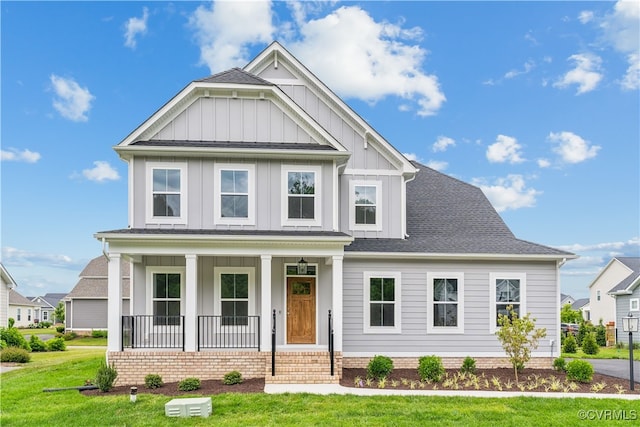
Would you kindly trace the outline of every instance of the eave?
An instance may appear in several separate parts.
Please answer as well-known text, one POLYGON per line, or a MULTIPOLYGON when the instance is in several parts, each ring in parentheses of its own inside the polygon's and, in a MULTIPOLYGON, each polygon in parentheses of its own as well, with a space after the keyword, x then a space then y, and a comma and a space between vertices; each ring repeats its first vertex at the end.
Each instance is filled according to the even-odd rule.
POLYGON ((545 254, 512 254, 490 253, 435 253, 413 252, 365 252, 347 251, 344 258, 363 259, 394 259, 417 260, 460 260, 467 261, 476 260, 487 261, 507 260, 546 261, 555 261, 560 262, 572 259, 578 259, 577 255, 545 254))

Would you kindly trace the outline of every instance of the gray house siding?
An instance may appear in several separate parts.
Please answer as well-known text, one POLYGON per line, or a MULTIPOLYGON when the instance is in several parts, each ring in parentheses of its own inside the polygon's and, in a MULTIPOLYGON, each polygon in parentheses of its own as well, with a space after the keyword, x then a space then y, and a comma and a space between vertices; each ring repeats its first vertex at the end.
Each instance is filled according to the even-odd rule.
POLYGON ((549 304, 550 296, 557 292, 555 262, 543 263, 494 262, 468 261, 463 262, 431 261, 409 261, 357 260, 346 258, 344 265, 344 354, 373 354, 384 349, 389 352, 419 354, 440 354, 444 356, 487 355, 502 353, 502 348, 494 333, 490 332, 490 273, 526 273, 526 309, 536 320, 536 327, 547 327, 547 337, 542 340, 538 349, 538 354, 551 356, 550 340, 555 341, 553 350, 557 352, 557 320, 559 309, 556 304, 549 304), (401 333, 364 333, 364 272, 401 272, 401 333), (427 276, 429 272, 464 273, 464 333, 427 333, 427 316, 433 316, 433 309, 427 304, 427 276))
MULTIPOLYGON (((617 342, 621 342, 627 345, 629 339, 628 332, 624 332, 622 326, 622 318, 628 316, 630 312, 630 303, 631 299, 640 299, 640 286, 638 285, 630 295, 619 295, 615 297, 616 303, 616 320, 617 338, 617 342)), ((640 333, 633 333, 633 342, 640 342, 640 333)), ((640 317, 640 311, 632 311, 633 317, 640 317)))
MULTIPOLYGON (((66 328, 71 330, 78 331, 97 329, 107 330, 107 310, 108 304, 106 299, 100 299, 76 299, 66 302, 66 319, 73 319, 66 322, 66 328)), ((122 305, 123 314, 129 314, 130 303, 128 299, 124 299, 122 305)))

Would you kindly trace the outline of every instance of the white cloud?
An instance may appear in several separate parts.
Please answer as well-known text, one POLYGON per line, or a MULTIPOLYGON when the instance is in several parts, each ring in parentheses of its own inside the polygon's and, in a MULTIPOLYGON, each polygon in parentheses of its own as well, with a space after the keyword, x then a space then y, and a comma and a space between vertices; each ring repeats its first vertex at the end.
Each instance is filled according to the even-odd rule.
POLYGON ((578 17, 579 21, 583 24, 589 23, 590 22, 594 19, 594 15, 593 11, 584 10, 586 11, 581 11, 578 17))
POLYGON ((601 147, 596 145, 592 145, 581 137, 571 132, 565 131, 556 133, 552 132, 548 135, 548 140, 555 144, 553 151, 558 154, 563 162, 574 164, 579 163, 596 156, 601 147))
POLYGON ((435 114, 446 100, 436 76, 424 73, 421 69, 427 52, 419 45, 410 43, 420 37, 422 32, 418 27, 407 28, 384 21, 376 22, 367 12, 356 6, 338 8, 327 16, 299 24, 302 40, 291 43, 288 47, 305 65, 330 87, 345 98, 357 98, 373 103, 389 95, 398 96, 417 104, 417 115, 426 116, 435 114))
POLYGON ((404 157, 411 161, 416 161, 420 162, 421 161, 417 154, 413 153, 402 153, 404 157))
POLYGON ((523 175, 511 174, 506 177, 497 179, 493 184, 488 184, 485 180, 476 178, 471 181, 480 188, 491 202, 495 209, 499 212, 511 209, 514 210, 522 208, 535 206, 537 197, 543 193, 532 188, 527 188, 523 175))
POLYGON ((501 163, 508 162, 512 164, 521 163, 525 161, 521 156, 521 146, 515 138, 504 135, 498 135, 495 143, 489 145, 486 152, 486 156, 489 161, 493 163, 501 163))
POLYGON ((148 7, 143 7, 143 16, 140 18, 135 17, 129 18, 125 24, 125 35, 124 33, 125 41, 125 46, 130 48, 134 50, 137 44, 136 36, 143 35, 147 33, 147 23, 149 15, 148 7))
POLYGON ((534 62, 530 60, 530 61, 525 62, 525 63, 522 70, 511 70, 504 75, 504 78, 509 79, 517 77, 519 75, 526 74, 530 72, 535 66, 534 62))
POLYGON ((625 252, 637 253, 637 250, 640 249, 640 237, 634 237, 626 241, 604 242, 592 244, 583 244, 577 243, 558 247, 563 250, 574 252, 612 251, 620 252, 624 253, 625 252))
POLYGON ((627 58, 629 65, 626 73, 620 83, 623 89, 628 90, 635 90, 640 89, 640 54, 634 53, 636 54, 629 54, 627 58))
POLYGON ((93 181, 100 182, 100 183, 108 181, 118 180, 120 177, 118 173, 108 162, 104 161, 94 161, 94 168, 90 169, 84 169, 81 174, 87 179, 93 181))
POLYGON ((435 170, 440 171, 444 171, 449 165, 449 163, 445 161, 441 161, 431 160, 425 165, 435 170))
POLYGON ((88 119, 87 114, 91 108, 91 103, 95 98, 86 87, 82 88, 77 82, 72 79, 64 78, 53 74, 49 77, 56 96, 53 101, 53 106, 63 117, 76 122, 86 122, 88 119))
POLYGON ((79 260, 75 260, 66 255, 60 254, 47 254, 31 252, 11 247, 2 247, 2 262, 5 264, 9 264, 17 266, 44 266, 73 269, 82 268, 84 265, 84 261, 79 260))
POLYGON ((31 151, 27 149, 21 151, 17 149, 13 148, 9 148, 6 150, 0 150, 0 161, 10 161, 32 163, 36 163, 41 157, 40 153, 31 151))
POLYGON ((588 53, 582 54, 574 54, 567 59, 575 63, 575 68, 567 72, 564 76, 554 83, 554 87, 565 88, 574 84, 578 85, 577 94, 581 94, 589 92, 595 89, 604 76, 600 72, 602 61, 600 57, 596 55, 588 53))
POLYGON ((267 43, 271 41, 274 30, 272 23, 271 1, 252 2, 246 1, 221 1, 211 3, 210 7, 199 6, 194 13, 190 16, 189 23, 194 30, 200 50, 200 57, 201 63, 206 64, 212 73, 222 71, 237 66, 243 66, 248 62, 249 51, 245 45, 256 43, 267 43))
POLYGON ((537 163, 540 168, 547 168, 551 166, 551 162, 547 159, 541 158, 537 160, 537 163))
POLYGON ((443 136, 439 136, 434 144, 433 143, 432 150, 435 152, 442 152, 447 150, 449 146, 453 147, 456 145, 455 140, 449 137, 443 136))

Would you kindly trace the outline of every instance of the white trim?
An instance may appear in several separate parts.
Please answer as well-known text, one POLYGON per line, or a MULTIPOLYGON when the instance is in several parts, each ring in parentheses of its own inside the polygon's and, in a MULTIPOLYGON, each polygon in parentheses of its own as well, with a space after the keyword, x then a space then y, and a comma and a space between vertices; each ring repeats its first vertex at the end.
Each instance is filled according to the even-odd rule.
POLYGON ((499 279, 516 279, 520 281, 520 311, 519 309, 520 316, 524 316, 527 314, 526 307, 526 273, 520 272, 493 272, 489 274, 489 293, 490 297, 489 304, 489 333, 495 333, 498 328, 496 324, 496 304, 497 306, 496 297, 496 281, 499 279))
POLYGON ((283 276, 284 278, 283 285, 284 305, 283 310, 285 314, 284 319, 284 325, 283 346, 287 347, 288 346, 309 348, 309 346, 319 346, 319 320, 320 320, 318 308, 319 308, 319 265, 316 263, 308 263, 308 266, 315 266, 315 275, 300 275, 296 274, 292 275, 287 275, 287 266, 298 265, 295 263, 289 263, 285 262, 283 265, 284 269, 283 276), (315 280, 315 305, 316 317, 315 321, 316 327, 315 344, 291 344, 287 343, 287 330, 288 320, 287 303, 288 295, 287 288, 288 278, 297 278, 295 277, 306 278, 313 277, 315 280))
POLYGON ((214 224, 219 225, 255 225, 256 188, 256 183, 255 164, 237 163, 220 163, 216 162, 214 165, 214 199, 215 207, 214 224), (247 195, 248 209, 246 218, 238 217, 222 217, 221 188, 222 183, 221 174, 222 170, 227 171, 246 171, 248 176, 248 191, 247 195))
POLYGON ((464 295, 465 288, 464 283, 464 273, 460 272, 427 272, 427 334, 464 334, 464 312, 465 314, 464 295), (453 327, 445 326, 434 326, 433 309, 434 302, 433 283, 434 279, 457 279, 457 326, 453 327))
POLYGON ((145 218, 147 224, 187 224, 187 206, 188 202, 187 191, 187 162, 148 162, 146 165, 145 208, 145 218), (157 217, 153 215, 153 171, 156 169, 172 169, 180 171, 180 216, 168 217, 157 217))
POLYGON ((402 332, 401 325, 402 310, 401 303, 401 272, 389 272, 365 271, 363 274, 363 334, 398 334, 402 332), (394 326, 371 326, 370 321, 370 278, 394 278, 394 326))
POLYGON ((640 311, 640 298, 631 298, 630 301, 629 307, 630 311, 640 311))
MULTIPOLYGON (((520 254, 502 254, 498 253, 494 254, 480 253, 437 253, 415 252, 379 252, 363 251, 353 252, 345 251, 345 258, 362 259, 391 259, 389 258, 402 259, 435 260, 444 259, 475 260, 542 260, 546 261, 562 259, 575 259, 579 256, 532 254, 534 255, 520 254)), ((102 234, 97 234, 98 238, 102 237, 102 234)))
POLYGON ((382 198, 381 194, 382 192, 382 181, 350 180, 349 183, 349 222, 350 230, 377 231, 382 231, 382 198), (355 191, 356 186, 362 187, 363 186, 375 188, 376 198, 375 209, 375 224, 356 224, 356 217, 355 210, 356 206, 355 191))
MULTIPOLYGON (((153 274, 180 274, 180 312, 183 316, 185 312, 186 272, 186 267, 182 266, 146 266, 146 313, 152 315, 153 315, 153 274)), ((156 328, 161 328, 165 326, 153 326, 156 328)))
MULTIPOLYGON (((214 267, 214 315, 222 315, 221 304, 222 301, 221 296, 221 274, 248 274, 248 315, 251 316, 255 315, 256 292, 255 279, 255 267, 214 267)), ((225 328, 229 328, 229 326, 225 326, 225 328)))
POLYGON ((321 201, 322 195, 322 166, 284 164, 281 167, 281 221, 282 226, 322 226, 322 205, 321 201), (292 219, 288 218, 288 201, 289 197, 288 190, 288 172, 310 172, 314 173, 314 219, 292 219))
POLYGON ((404 174, 400 171, 396 170, 371 169, 361 169, 345 168, 343 175, 369 176, 375 176, 373 177, 384 176, 401 176, 404 174))

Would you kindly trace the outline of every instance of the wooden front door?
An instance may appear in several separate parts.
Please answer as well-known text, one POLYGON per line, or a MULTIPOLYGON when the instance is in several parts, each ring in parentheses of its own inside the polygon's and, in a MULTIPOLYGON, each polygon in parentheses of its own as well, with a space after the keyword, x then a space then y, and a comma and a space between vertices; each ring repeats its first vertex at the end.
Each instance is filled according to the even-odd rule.
POLYGON ((314 277, 307 278, 305 277, 287 277, 287 343, 292 344, 316 344, 316 285, 314 277))

